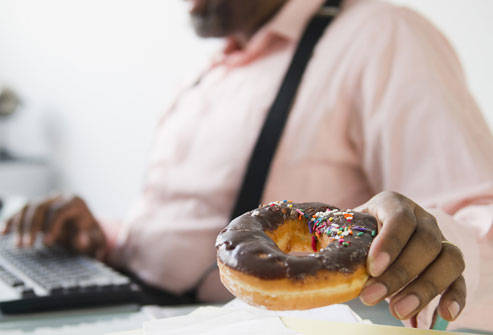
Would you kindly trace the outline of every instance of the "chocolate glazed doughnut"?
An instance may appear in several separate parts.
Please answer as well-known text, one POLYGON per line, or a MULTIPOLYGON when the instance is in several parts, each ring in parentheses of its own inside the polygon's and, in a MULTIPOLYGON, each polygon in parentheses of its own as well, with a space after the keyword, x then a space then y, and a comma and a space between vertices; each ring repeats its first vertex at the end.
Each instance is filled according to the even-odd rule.
POLYGON ((375 218, 369 215, 348 210, 343 211, 335 207, 319 203, 292 203, 288 201, 280 201, 266 204, 235 219, 219 233, 216 241, 217 259, 222 282, 231 293, 250 304, 264 306, 269 309, 276 310, 308 309, 351 300, 358 296, 368 277, 366 270, 366 260, 370 246, 377 230, 377 223, 375 218))

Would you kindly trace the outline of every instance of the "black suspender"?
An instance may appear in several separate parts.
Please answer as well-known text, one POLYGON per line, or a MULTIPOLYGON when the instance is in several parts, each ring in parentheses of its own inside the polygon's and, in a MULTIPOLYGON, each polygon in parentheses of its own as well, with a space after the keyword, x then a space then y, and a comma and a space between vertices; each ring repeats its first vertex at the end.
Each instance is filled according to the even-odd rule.
POLYGON ((318 41, 339 10, 341 0, 328 0, 311 20, 305 29, 277 95, 269 111, 248 163, 247 169, 233 210, 231 214, 231 219, 257 207, 260 203, 271 164, 286 123, 288 116, 307 65, 318 41))

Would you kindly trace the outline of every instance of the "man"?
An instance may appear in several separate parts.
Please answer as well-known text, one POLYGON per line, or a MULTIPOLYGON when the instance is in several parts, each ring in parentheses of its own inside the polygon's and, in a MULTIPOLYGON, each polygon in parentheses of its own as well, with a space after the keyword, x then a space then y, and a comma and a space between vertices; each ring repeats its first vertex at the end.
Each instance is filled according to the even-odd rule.
MULTIPOLYGON (((390 310, 398 319, 410 319, 420 327, 430 327, 437 314, 461 327, 492 329, 490 295, 486 288, 493 282, 491 249, 493 245, 493 139, 467 88, 459 62, 447 41, 432 25, 412 11, 371 0, 346 1, 342 11, 321 38, 305 73, 272 166, 263 200, 323 201, 345 208, 357 207, 378 217, 380 229, 368 256, 368 269, 372 277, 360 296, 365 303, 372 305, 386 298, 390 298, 390 310)), ((120 223, 98 222, 82 199, 58 197, 27 206, 7 223, 7 230, 18 230, 21 244, 29 244, 39 232, 44 232, 46 244, 61 243, 76 250, 100 257, 107 253, 108 262, 132 271, 149 284, 177 293, 197 287, 199 299, 207 300, 225 297, 216 271, 206 272, 215 259, 214 241, 218 232, 228 220, 251 152, 268 109, 273 100, 305 25, 322 4, 323 0, 193 0, 190 11, 196 32, 203 37, 221 37, 226 39, 225 51, 196 82, 181 93, 163 116, 158 126, 143 194, 131 217, 120 223)))

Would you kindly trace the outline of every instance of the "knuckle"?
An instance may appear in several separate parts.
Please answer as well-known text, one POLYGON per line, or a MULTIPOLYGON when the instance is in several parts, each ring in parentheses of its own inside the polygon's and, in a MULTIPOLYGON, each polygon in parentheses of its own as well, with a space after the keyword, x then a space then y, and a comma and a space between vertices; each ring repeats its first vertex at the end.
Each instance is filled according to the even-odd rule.
POLYGON ((396 236, 392 236, 386 241, 386 245, 385 248, 386 250, 390 255, 393 260, 401 251, 405 244, 401 236, 394 235, 396 236))
POLYGON ((393 210, 392 217, 393 220, 401 224, 411 225, 412 227, 416 227, 417 225, 415 218, 415 216, 411 209, 406 206, 399 206, 393 210))
POLYGON ((77 195, 72 195, 68 198, 67 203, 79 206, 85 204, 84 200, 79 196, 77 195))
POLYGON ((392 191, 391 194, 392 197, 401 201, 404 201, 408 199, 405 196, 398 192, 392 191))
POLYGON ((47 216, 50 218, 56 215, 63 207, 61 203, 57 201, 53 201, 53 202, 46 204, 46 211, 47 211, 49 215, 47 216))
POLYGON ((387 190, 380 193, 380 195, 384 198, 392 198, 403 199, 404 197, 403 195, 395 191, 387 190))
POLYGON ((66 203, 65 207, 68 208, 70 208, 72 210, 77 210, 78 212, 85 211, 86 205, 85 206, 85 202, 81 197, 77 196, 72 196, 66 203))
POLYGON ((49 197, 43 199, 39 201, 38 200, 37 206, 40 207, 44 208, 49 207, 54 201, 55 203, 55 198, 49 197))
POLYGON ((65 209, 64 206, 60 206, 52 205, 49 209, 50 214, 49 216, 49 220, 51 221, 53 220, 62 213, 63 210, 65 209))
POLYGON ((440 240, 439 235, 433 230, 427 227, 425 227, 419 230, 419 238, 424 246, 424 249, 430 254, 434 256, 437 256, 440 252, 442 248, 442 244, 440 240))
POLYGON ((400 200, 401 195, 396 192, 387 190, 379 193, 374 196, 370 201, 371 203, 376 204, 381 203, 392 202, 396 200, 400 200))
POLYGON ((377 199, 385 199, 392 198, 393 196, 393 191, 390 191, 386 190, 381 192, 374 197, 377 199))
POLYGON ((29 203, 27 204, 26 204, 21 208, 17 214, 18 215, 20 216, 24 214, 28 209, 31 205, 29 203))
POLYGON ((392 291, 396 291, 401 288, 407 283, 408 283, 410 279, 410 275, 406 267, 400 264, 396 263, 391 269, 389 273, 387 274, 386 275, 390 285, 389 284, 391 292, 392 291))
POLYGON ((73 210, 73 209, 78 207, 79 205, 79 201, 73 197, 69 198, 65 198, 61 201, 59 202, 55 202, 53 207, 55 211, 61 212, 73 210))
POLYGON ((418 235, 420 240, 425 243, 432 243, 437 242, 440 244, 441 244, 439 239, 436 233, 428 227, 425 226, 423 227, 418 228, 418 235))
POLYGON ((438 223, 435 217, 435 216, 432 215, 427 212, 425 212, 426 214, 426 220, 428 223, 429 224, 434 226, 438 226, 438 223))
POLYGON ((442 251, 447 258, 447 261, 452 264, 453 268, 460 272, 461 274, 465 269, 465 262, 461 250, 457 247, 449 244, 445 244, 443 247, 442 251))
POLYGON ((416 290, 418 291, 418 293, 422 298, 422 303, 430 301, 440 293, 440 291, 437 285, 432 279, 426 278, 422 278, 420 283, 416 290))
POLYGON ((36 207, 34 211, 34 216, 38 218, 40 218, 44 216, 46 212, 47 208, 46 205, 41 205, 37 207, 36 207))
POLYGON ((436 219, 433 215, 427 213, 421 218, 420 223, 423 225, 421 226, 425 226, 437 235, 441 235, 438 223, 436 219))
POLYGON ((72 198, 73 200, 83 202, 83 199, 78 195, 73 195, 72 198))

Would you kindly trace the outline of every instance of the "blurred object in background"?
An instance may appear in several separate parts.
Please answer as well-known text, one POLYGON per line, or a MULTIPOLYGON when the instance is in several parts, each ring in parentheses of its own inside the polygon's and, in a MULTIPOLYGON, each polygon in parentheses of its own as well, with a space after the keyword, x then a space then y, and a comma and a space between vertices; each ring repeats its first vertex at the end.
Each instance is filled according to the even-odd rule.
POLYGON ((13 196, 7 197, 3 199, 2 195, 0 193, 0 229, 4 229, 4 221, 11 216, 18 212, 25 204, 27 200, 23 197, 17 196, 13 196))
POLYGON ((7 87, 8 88, 3 88, 0 92, 0 117, 10 116, 11 115, 17 110, 21 103, 20 99, 13 90, 7 87))
POLYGON ((43 197, 53 190, 53 174, 52 170, 47 162, 41 160, 37 161, 11 160, 7 161, 0 161, 0 198, 4 199, 13 197, 32 198, 43 197))
POLYGON ((7 138, 9 133, 7 127, 7 121, 19 108, 21 104, 21 100, 18 96, 11 88, 5 87, 0 92, 0 161, 4 161, 13 160, 14 158, 12 154, 7 147, 7 138))
POLYGON ((49 192, 53 186, 53 174, 47 160, 41 157, 33 157, 20 154, 11 149, 10 143, 23 140, 19 134, 13 132, 13 129, 8 128, 13 125, 9 121, 16 115, 17 115, 22 104, 21 99, 13 89, 5 86, 0 92, 0 198, 4 206, 0 210, 0 220, 8 214, 17 210, 23 202, 22 199, 42 196, 49 192))

